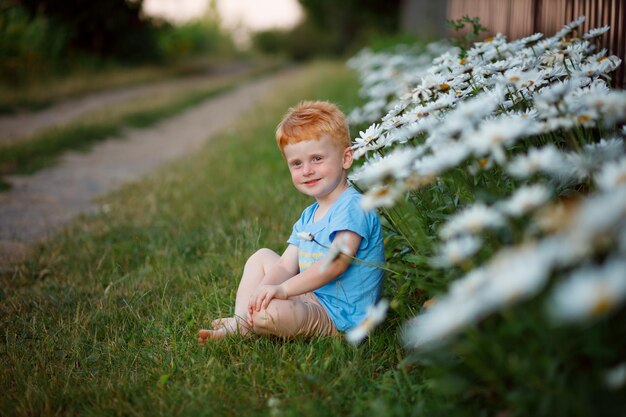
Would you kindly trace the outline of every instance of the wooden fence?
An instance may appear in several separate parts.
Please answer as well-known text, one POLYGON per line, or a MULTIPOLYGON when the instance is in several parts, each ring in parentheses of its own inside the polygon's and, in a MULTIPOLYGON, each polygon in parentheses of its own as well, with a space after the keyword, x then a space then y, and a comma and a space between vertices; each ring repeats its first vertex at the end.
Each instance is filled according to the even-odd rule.
POLYGON ((623 89, 626 85, 625 65, 626 47, 626 0, 448 0, 448 19, 456 20, 465 15, 472 17, 478 16, 482 24, 489 29, 491 34, 499 32, 504 34, 511 40, 539 32, 549 36, 553 34, 566 24, 582 15, 587 17, 582 27, 583 33, 592 28, 609 25, 611 30, 601 38, 602 46, 622 59, 622 63, 614 75, 613 85, 623 89))

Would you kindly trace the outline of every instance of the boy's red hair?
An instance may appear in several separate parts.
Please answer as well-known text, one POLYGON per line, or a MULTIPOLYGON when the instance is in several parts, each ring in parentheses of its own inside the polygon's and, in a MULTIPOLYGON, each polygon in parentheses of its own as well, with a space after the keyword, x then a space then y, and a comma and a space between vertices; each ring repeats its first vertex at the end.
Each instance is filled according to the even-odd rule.
POLYGON ((338 147, 343 150, 352 145, 347 121, 345 116, 337 106, 329 102, 323 101, 303 101, 296 106, 289 109, 288 113, 283 118, 276 130, 276 138, 278 146, 282 152, 286 145, 308 140, 318 140, 325 135, 329 136, 338 147))

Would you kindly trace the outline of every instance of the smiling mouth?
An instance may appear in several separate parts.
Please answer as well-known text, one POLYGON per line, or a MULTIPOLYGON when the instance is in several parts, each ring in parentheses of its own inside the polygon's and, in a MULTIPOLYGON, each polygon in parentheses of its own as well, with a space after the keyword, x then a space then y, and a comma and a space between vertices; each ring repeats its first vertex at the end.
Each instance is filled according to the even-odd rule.
POLYGON ((320 179, 313 179, 315 180, 310 180, 303 183, 305 185, 313 185, 317 183, 320 179))

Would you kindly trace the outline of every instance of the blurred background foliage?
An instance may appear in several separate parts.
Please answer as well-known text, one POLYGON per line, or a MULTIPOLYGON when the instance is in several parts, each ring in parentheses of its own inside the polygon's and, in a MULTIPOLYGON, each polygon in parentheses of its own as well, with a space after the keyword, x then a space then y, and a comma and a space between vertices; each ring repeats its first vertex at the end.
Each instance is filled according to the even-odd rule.
POLYGON ((339 7, 336 2, 328 0, 298 0, 306 13, 302 22, 291 30, 272 30, 256 32, 252 41, 254 49, 265 53, 282 54, 293 60, 300 61, 320 56, 340 57, 344 58, 366 45, 377 45, 386 46, 400 42, 403 43, 415 41, 415 37, 402 32, 399 23, 402 0, 394 0, 383 2, 372 0, 345 0, 339 7))
POLYGON ((147 17, 142 14, 142 1, 110 0, 103 2, 94 2, 86 0, 3 0, 0 5, 0 81, 6 85, 22 84, 35 80, 82 70, 96 70, 112 66, 133 66, 147 64, 168 64, 192 57, 232 58, 237 51, 230 35, 221 29, 219 19, 213 7, 200 19, 181 25, 174 25, 159 19, 147 17))
POLYGON ((62 77, 77 71, 94 71, 113 66, 166 65, 199 57, 214 59, 231 59, 244 53, 251 54, 277 55, 291 60, 302 61, 322 56, 344 58, 366 44, 395 43, 399 38, 399 18, 401 1, 347 0, 339 6, 328 0, 299 0, 304 10, 305 18, 295 27, 288 30, 268 30, 253 34, 249 49, 244 51, 237 47, 230 33, 223 28, 213 0, 209 4, 207 13, 198 20, 176 25, 141 13, 143 0, 113 0, 101 1, 79 0, 0 0, 0 84, 11 88, 36 80, 40 81, 53 77, 62 77))
POLYGON ((61 31, 65 36, 65 51, 68 55, 86 53, 100 57, 109 57, 137 62, 153 59, 158 56, 156 29, 150 20, 143 19, 141 15, 141 1, 111 0, 96 2, 88 0, 16 0, 16 6, 26 11, 29 19, 35 22, 42 19, 54 30, 61 31))

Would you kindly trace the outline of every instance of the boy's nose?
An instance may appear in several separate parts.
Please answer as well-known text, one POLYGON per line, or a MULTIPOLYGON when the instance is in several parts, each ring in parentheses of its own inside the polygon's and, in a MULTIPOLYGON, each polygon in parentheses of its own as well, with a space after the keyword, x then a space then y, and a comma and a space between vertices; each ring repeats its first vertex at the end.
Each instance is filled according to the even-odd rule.
POLYGON ((303 171, 304 175, 309 175, 313 173, 313 169, 311 165, 309 164, 305 164, 304 167, 303 171))

